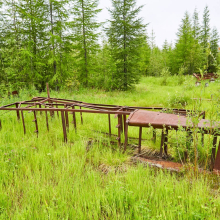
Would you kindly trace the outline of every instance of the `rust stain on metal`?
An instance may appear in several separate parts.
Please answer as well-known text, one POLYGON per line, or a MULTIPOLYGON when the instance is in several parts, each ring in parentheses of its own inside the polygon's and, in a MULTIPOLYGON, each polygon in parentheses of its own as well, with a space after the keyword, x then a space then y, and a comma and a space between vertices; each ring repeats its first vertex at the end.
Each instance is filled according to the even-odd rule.
MULTIPOLYGON (((180 126, 184 128, 191 128, 194 126, 190 118, 183 116, 174 114, 170 114, 150 111, 138 110, 128 117, 128 125, 131 126, 137 126, 148 127, 152 126, 153 128, 164 129, 162 128, 174 129, 178 129, 180 126)), ((217 128, 220 126, 220 122, 216 122, 212 127, 209 120, 201 119, 198 124, 199 125, 196 125, 198 128, 206 130, 206 132, 208 132, 207 130, 211 128, 217 128)))

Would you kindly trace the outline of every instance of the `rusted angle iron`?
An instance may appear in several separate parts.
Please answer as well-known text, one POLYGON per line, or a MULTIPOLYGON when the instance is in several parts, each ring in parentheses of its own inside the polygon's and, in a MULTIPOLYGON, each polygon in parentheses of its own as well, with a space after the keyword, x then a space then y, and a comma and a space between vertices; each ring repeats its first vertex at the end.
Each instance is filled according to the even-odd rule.
MULTIPOLYGON (((50 98, 51 102, 52 101, 68 104, 74 103, 78 103, 87 105, 92 106, 98 106, 102 107, 104 106, 108 107, 115 108, 119 109, 125 107, 125 106, 117 105, 98 104, 94 103, 90 103, 74 100, 65 99, 57 98, 50 98), (66 102, 63 102, 64 101, 66 102)), ((130 106, 126 106, 126 108, 128 110, 143 109, 150 110, 148 109, 158 110, 162 110, 165 108, 161 107, 140 107, 130 106)), ((180 110, 185 111, 189 111, 191 110, 179 109, 174 108, 174 109, 171 110, 180 110)), ((31 100, 35 100, 37 98, 46 98, 44 97, 35 97, 31 100)))
MULTIPOLYGON (((64 111, 71 112, 78 112, 93 113, 110 114, 115 114, 126 115, 130 115, 131 112, 125 111, 119 111, 121 112, 115 111, 107 111, 93 110, 77 109, 73 109, 57 108, 51 108, 47 109, 41 108, 30 108, 32 109, 31 110, 36 111, 57 111, 66 112, 64 111)), ((24 108, 11 108, 4 107, 0 108, 0 110, 20 110, 24 111, 28 110, 28 112, 31 109, 24 108)))

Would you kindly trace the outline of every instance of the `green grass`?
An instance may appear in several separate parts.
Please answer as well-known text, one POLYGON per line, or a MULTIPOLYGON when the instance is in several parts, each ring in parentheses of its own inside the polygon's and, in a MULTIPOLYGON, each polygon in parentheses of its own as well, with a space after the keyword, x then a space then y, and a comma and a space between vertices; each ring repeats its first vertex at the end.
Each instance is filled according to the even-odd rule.
MULTIPOLYGON (((112 141, 117 141, 98 132, 108 132, 107 115, 83 114, 84 124, 80 125, 80 116, 77 112, 77 134, 71 123, 68 135, 68 143, 64 144, 60 116, 55 115, 53 119, 49 118, 50 132, 46 128, 45 114, 37 114, 39 126, 39 139, 34 132, 33 113, 25 113, 25 118, 27 134, 23 134, 22 123, 17 121, 15 112, 0 112, 0 118, 2 122, 2 129, 0 135, 0 219, 106 219, 214 219, 220 219, 220 208, 219 181, 218 177, 200 175, 195 177, 189 173, 177 174, 150 168, 138 163, 134 165, 129 158, 134 154, 131 148, 124 155, 112 141)), ((168 106, 172 107, 181 106, 175 101, 183 97, 188 103, 187 108, 192 108, 195 104, 190 98, 197 97, 210 98, 211 94, 218 94, 220 84, 216 82, 205 88, 194 86, 193 78, 188 77, 187 82, 179 86, 177 77, 170 77, 166 86, 161 86, 161 78, 148 77, 142 79, 134 90, 126 92, 106 92, 98 90, 84 89, 72 92, 51 92, 51 97, 56 97, 80 100, 87 102, 102 103, 136 106, 168 106)), ((27 91, 23 90, 19 98, 1 99, 1 105, 20 100, 27 100, 34 96, 46 96, 45 92, 39 95, 35 90, 27 91)), ((211 111, 218 112, 217 106, 209 102, 205 102, 199 107, 208 111, 208 118, 212 117, 211 111)), ((151 140, 143 142, 144 146, 159 149, 159 136, 156 145, 151 140)), ((138 128, 129 128, 129 136, 138 137, 138 128)), ((152 129, 145 129, 143 138, 150 139, 152 135, 152 129)), ((176 148, 176 143, 169 145, 170 152, 175 156, 176 148)), ((117 120, 112 117, 112 127, 117 124, 117 120)), ((174 132, 170 132, 170 139, 175 139, 174 132)), ((199 151, 206 153, 206 146, 199 151)), ((117 131, 114 127, 113 131, 116 135, 117 131)), ((179 136, 184 135, 180 131, 179 136)), ((208 135, 205 142, 208 143, 208 135)), ((134 139, 132 143, 138 143, 134 139)))

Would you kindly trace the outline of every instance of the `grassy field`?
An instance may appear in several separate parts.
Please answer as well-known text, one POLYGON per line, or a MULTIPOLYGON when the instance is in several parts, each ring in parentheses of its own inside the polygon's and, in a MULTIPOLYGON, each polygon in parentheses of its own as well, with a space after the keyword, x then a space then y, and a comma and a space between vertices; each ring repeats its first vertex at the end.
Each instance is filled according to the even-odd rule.
MULTIPOLYGON (((39 139, 34 132, 33 113, 25 113, 25 120, 27 128, 27 135, 23 134, 22 123, 17 121, 15 112, 0 112, 0 118, 2 122, 2 128, 0 135, 0 219, 112 219, 220 219, 220 198, 219 189, 220 179, 215 176, 201 174, 195 177, 192 173, 188 172, 177 174, 150 168, 138 163, 133 163, 130 158, 136 152, 130 148, 124 155, 112 141, 117 141, 101 133, 108 131, 107 115, 83 114, 84 124, 80 125, 80 117, 77 113, 77 134, 71 123, 68 135, 68 143, 64 144, 61 123, 61 118, 56 115, 49 120, 50 132, 46 130, 45 114, 38 113, 39 131, 39 139)), ((166 85, 161 86, 163 79, 150 77, 142 78, 141 82, 132 90, 127 92, 110 92, 88 89, 81 89, 77 91, 65 91, 59 92, 51 91, 51 97, 67 98, 88 102, 137 106, 184 107, 188 109, 207 110, 207 118, 215 120, 219 118, 218 102, 220 86, 219 82, 210 83, 208 87, 204 87, 204 83, 199 87, 194 87, 195 80, 191 77, 186 77, 185 82, 179 86, 179 78, 174 76, 167 79, 166 85), (210 98, 213 94, 213 101, 194 102, 192 98, 210 98)), ((27 100, 35 96, 46 96, 46 92, 39 94, 33 89, 28 91, 24 90, 20 92, 20 98, 6 98, 1 100, 1 106, 15 101, 27 100)), ((210 153, 211 136, 205 135, 205 147, 197 146, 200 154, 200 164, 203 164, 210 153)), ((143 143, 144 147, 159 150, 159 140, 154 144, 150 139, 152 135, 152 129, 145 129, 143 138, 149 139, 143 143)), ((169 145, 169 152, 176 162, 180 159, 177 154, 176 139, 175 133, 170 132, 170 138, 174 143, 169 145)), ((129 136, 138 137, 138 128, 129 128, 129 136)), ((179 132, 180 143, 185 143, 183 132, 179 132)), ((112 117, 113 128, 118 123, 112 117)), ((130 144, 138 142, 129 140, 130 144)), ((117 133, 116 127, 112 132, 117 133)))

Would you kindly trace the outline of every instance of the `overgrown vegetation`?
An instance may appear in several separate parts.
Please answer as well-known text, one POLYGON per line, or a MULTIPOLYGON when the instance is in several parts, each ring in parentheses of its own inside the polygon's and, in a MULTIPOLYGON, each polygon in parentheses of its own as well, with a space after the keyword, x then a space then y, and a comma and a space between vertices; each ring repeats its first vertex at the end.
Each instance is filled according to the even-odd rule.
POLYGON ((135 0, 112 0, 112 7, 108 10, 112 18, 104 24, 98 23, 97 16, 100 11, 97 0, 9 0, 5 1, 0 0, 1 9, 0 14, 0 92, 34 86, 40 91, 44 90, 47 81, 52 89, 60 90, 64 87, 71 87, 69 81, 73 80, 73 87, 86 87, 110 90, 127 90, 134 86, 140 79, 142 75, 160 76, 162 70, 169 69, 171 75, 179 74, 180 67, 184 69, 183 74, 191 74, 200 70, 208 72, 216 72, 219 61, 218 45, 219 41, 218 29, 210 27, 210 15, 208 7, 205 7, 201 24, 197 10, 191 17, 186 11, 177 32, 177 40, 172 44, 166 40, 160 49, 155 43, 155 35, 152 30, 152 34, 147 33, 147 26, 139 14, 145 7, 137 5, 135 0))
MULTIPOLYGON (((37 114, 39 126, 39 139, 34 132, 33 113, 24 112, 27 130, 27 135, 23 134, 22 123, 17 121, 16 112, 9 112, 5 113, 1 111, 0 116, 2 123, 0 135, 0 219, 119 219, 220 219, 219 177, 201 174, 197 177, 189 172, 177 174, 155 169, 149 168, 141 164, 133 164, 129 158, 136 152, 130 148, 125 154, 113 143, 114 139, 99 133, 108 131, 108 121, 106 115, 84 114, 84 125, 80 125, 80 115, 77 113, 77 134, 71 124, 68 135, 68 143, 64 145, 61 123, 61 118, 56 115, 49 120, 50 129, 48 133, 45 124, 45 114, 37 114)), ((185 84, 180 87, 178 77, 169 76, 166 86, 161 86, 161 78, 147 77, 141 79, 141 83, 133 91, 121 92, 105 92, 95 89, 80 89, 73 92, 63 91, 59 92, 51 91, 51 96, 80 100, 88 102, 140 106, 163 106, 178 107, 182 104, 169 101, 181 95, 189 98, 185 107, 191 109, 199 107, 190 99, 194 97, 209 98, 214 90, 213 102, 204 102, 198 103, 200 108, 207 111, 207 118, 219 121, 218 108, 218 92, 220 88, 218 81, 205 88, 204 83, 199 87, 195 87, 193 77, 186 76, 187 86, 192 85, 188 90, 185 84)), ((182 161, 186 147, 186 132, 169 131, 169 146, 168 151, 175 161, 182 161)), ((198 141, 198 163, 204 167, 207 159, 209 164, 211 149, 209 143, 211 136, 205 134, 205 145, 201 146, 200 135, 198 141)), ((20 100, 26 100, 34 96, 45 96, 46 94, 39 94, 34 88, 30 91, 22 90, 19 97, 13 97, 1 99, 1 105, 20 100)), ((159 150, 160 142, 159 137, 155 145, 151 139, 153 130, 146 128, 143 133, 143 138, 148 140, 143 142, 143 150, 147 147, 159 150)), ((138 128, 129 128, 129 137, 138 137, 138 128)), ((188 149, 190 162, 194 163, 194 148, 188 149)), ((115 126, 117 120, 112 118, 112 132, 117 133, 115 126)), ((129 139, 129 143, 136 144, 137 140, 129 139)))

